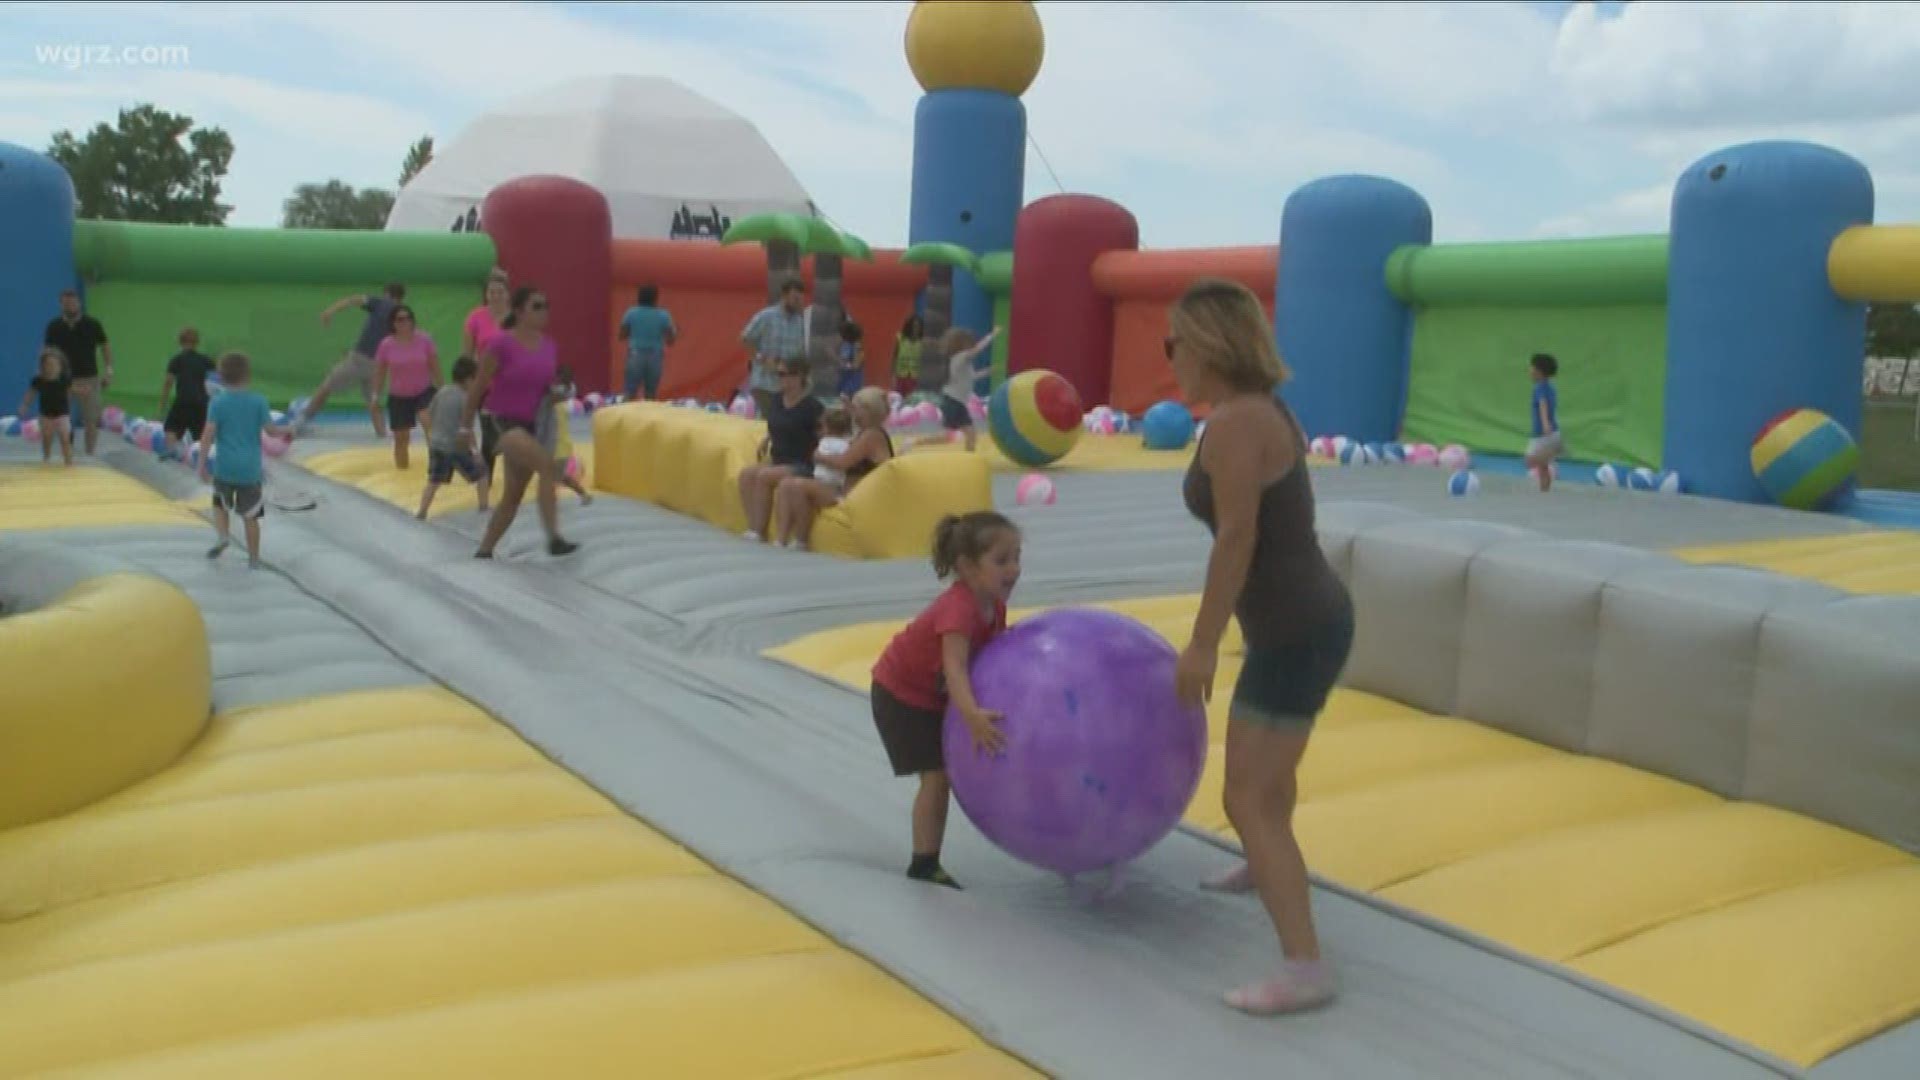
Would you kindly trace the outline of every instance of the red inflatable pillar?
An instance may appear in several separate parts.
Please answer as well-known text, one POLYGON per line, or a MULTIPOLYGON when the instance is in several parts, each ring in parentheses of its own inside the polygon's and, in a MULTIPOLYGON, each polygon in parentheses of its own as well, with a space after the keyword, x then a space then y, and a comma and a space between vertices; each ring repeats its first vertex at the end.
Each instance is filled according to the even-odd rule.
POLYGON ((612 242, 610 212, 605 196, 593 186, 565 177, 543 175, 517 178, 493 188, 481 206, 481 227, 494 241, 499 266, 508 273, 513 288, 529 285, 542 289, 551 304, 548 332, 556 342, 561 362, 572 368, 580 393, 617 391, 620 360, 610 354, 607 331, 611 321, 612 242))
POLYGON ((1086 407, 1109 403, 1114 333, 1114 300, 1096 289, 1091 272, 1096 256, 1111 250, 1136 250, 1140 242, 1135 216, 1120 205, 1096 196, 1064 194, 1041 198, 1023 209, 1015 222, 1014 273, 1009 320, 1008 374, 1043 368, 1058 373, 1072 384, 1086 407))

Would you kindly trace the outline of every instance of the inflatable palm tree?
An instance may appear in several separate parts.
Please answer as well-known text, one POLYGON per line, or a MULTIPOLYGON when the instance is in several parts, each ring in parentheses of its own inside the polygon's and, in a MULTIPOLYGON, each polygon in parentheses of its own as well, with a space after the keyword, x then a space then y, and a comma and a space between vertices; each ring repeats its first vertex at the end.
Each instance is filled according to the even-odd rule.
POLYGON ((928 266, 929 270, 922 314, 923 344, 920 356, 919 381, 923 389, 938 390, 947 382, 949 360, 939 341, 952 325, 954 271, 958 269, 973 273, 978 272, 978 257, 967 248, 951 242, 925 242, 910 246, 902 255, 901 263, 928 266))
POLYGON ((837 343, 844 316, 842 297, 843 259, 871 260, 871 250, 864 241, 838 229, 823 218, 787 213, 755 214, 735 222, 723 235, 721 243, 759 242, 765 247, 768 269, 768 303, 777 303, 782 283, 798 276, 803 255, 813 256, 815 273, 808 352, 813 392, 822 398, 834 396, 838 383, 837 343))

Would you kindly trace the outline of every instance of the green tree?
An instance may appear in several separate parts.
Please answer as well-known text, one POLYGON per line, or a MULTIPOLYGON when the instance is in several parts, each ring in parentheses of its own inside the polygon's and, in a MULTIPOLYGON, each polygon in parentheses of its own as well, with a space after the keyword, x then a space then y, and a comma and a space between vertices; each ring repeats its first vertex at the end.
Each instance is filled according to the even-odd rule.
POLYGON ((377 230, 384 227, 394 201, 393 193, 377 188, 359 190, 338 180, 330 180, 322 184, 301 184, 283 204, 282 227, 306 229, 377 230))
POLYGON ((404 160, 398 186, 403 187, 431 162, 434 150, 433 137, 427 134, 411 145, 404 160))
POLYGON ((46 155, 63 166, 72 178, 78 203, 78 218, 199 225, 224 225, 232 207, 220 202, 222 184, 235 149, 230 136, 220 128, 197 128, 191 117, 165 112, 148 103, 119 111, 114 126, 101 122, 80 138, 64 129, 53 136, 46 155))
POLYGON ((1911 357, 1920 354, 1920 310, 1913 303, 1871 303, 1868 308, 1867 355, 1877 357, 1911 357))

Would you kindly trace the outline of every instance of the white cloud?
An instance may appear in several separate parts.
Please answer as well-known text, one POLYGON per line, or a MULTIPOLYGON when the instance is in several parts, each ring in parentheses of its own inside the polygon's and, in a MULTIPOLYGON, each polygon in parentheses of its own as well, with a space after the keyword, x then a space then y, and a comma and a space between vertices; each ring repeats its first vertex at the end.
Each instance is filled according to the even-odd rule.
POLYGON ((1667 232, 1672 193, 1672 184, 1662 184, 1629 191, 1576 211, 1551 218, 1538 225, 1533 231, 1535 238, 1569 238, 1667 232))
POLYGON ((1670 128, 1766 125, 1794 122, 1857 123, 1920 114, 1920 98, 1911 81, 1920 65, 1920 4, 1774 0, 1767 3, 1631 3, 1613 17, 1602 16, 1593 4, 1576 4, 1561 23, 1552 64, 1578 116, 1606 122, 1670 128))

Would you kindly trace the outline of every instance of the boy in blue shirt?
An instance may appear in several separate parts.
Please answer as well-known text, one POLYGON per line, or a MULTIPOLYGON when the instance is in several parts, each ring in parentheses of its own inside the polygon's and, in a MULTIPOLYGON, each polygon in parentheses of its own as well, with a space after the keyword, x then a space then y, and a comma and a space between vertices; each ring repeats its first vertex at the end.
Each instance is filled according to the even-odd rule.
POLYGON ((1535 385, 1531 396, 1531 437, 1525 458, 1528 468, 1537 476, 1541 492, 1550 490, 1554 470, 1553 463, 1563 448, 1562 434, 1557 419, 1557 392, 1552 382, 1558 371, 1557 359, 1550 354, 1536 353, 1530 359, 1531 377, 1535 385))
POLYGON ((260 566, 260 518, 263 511, 263 487, 262 432, 286 439, 293 437, 290 429, 272 423, 270 406, 264 397, 250 388, 250 359, 242 353, 231 352, 221 356, 218 367, 224 392, 211 401, 201 439, 201 479, 212 481, 217 544, 206 553, 209 559, 218 558, 230 544, 229 512, 238 514, 244 522, 250 570, 260 566))

